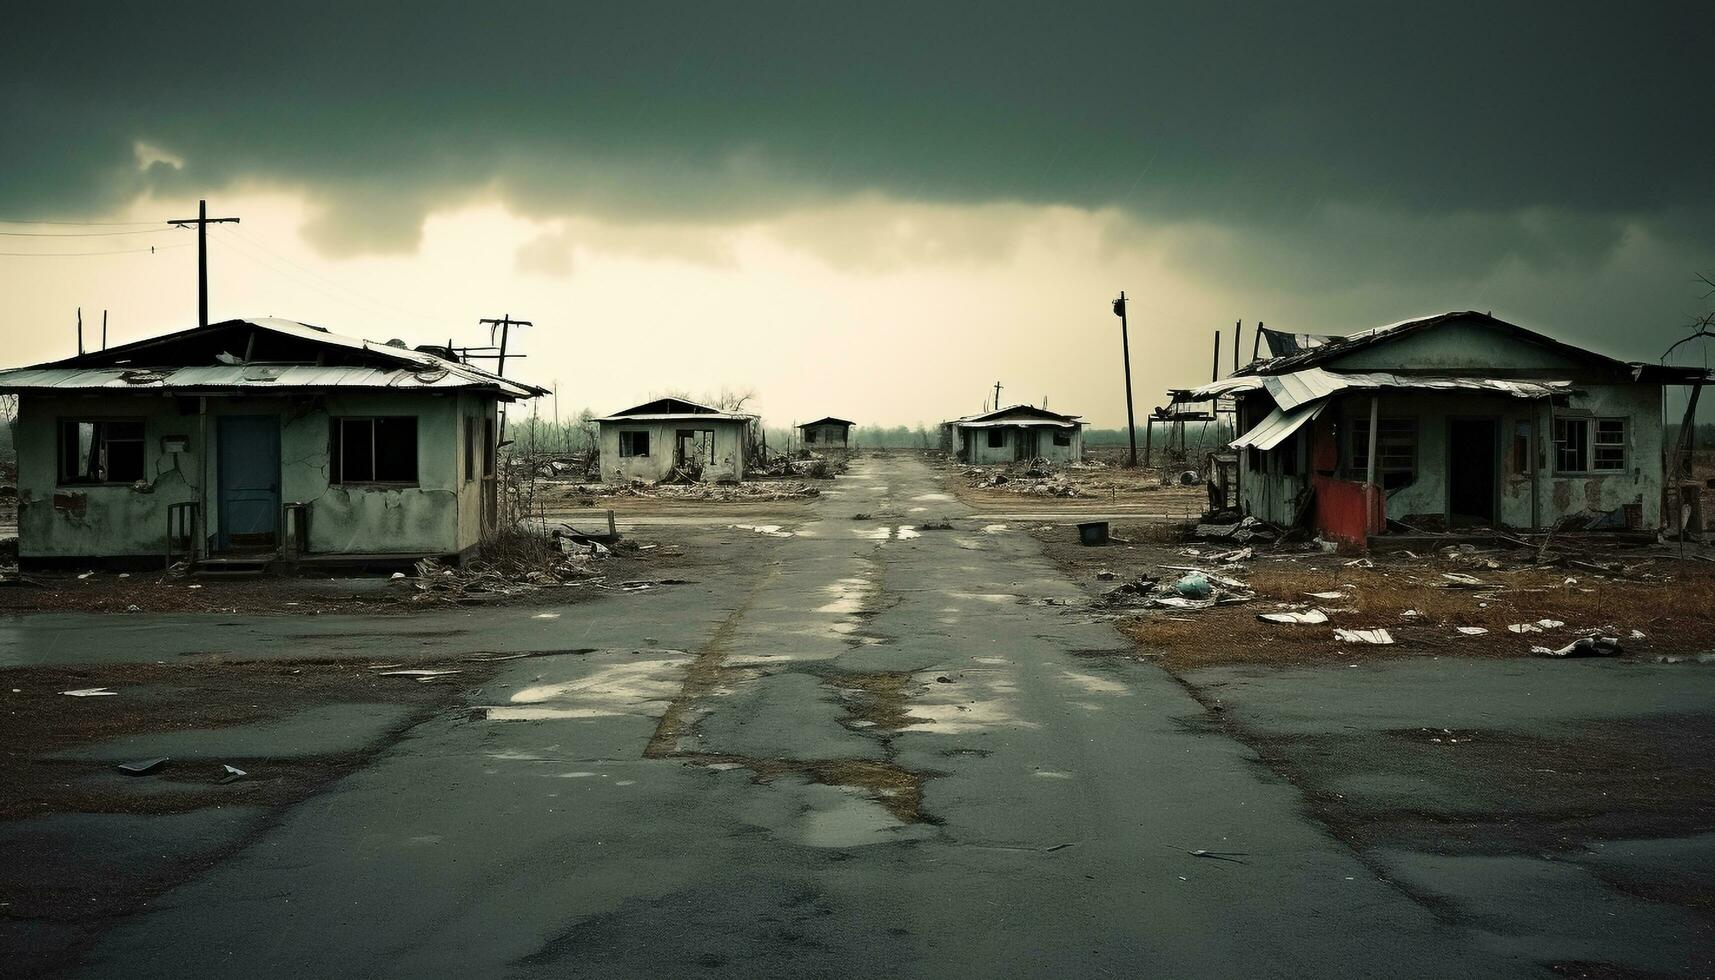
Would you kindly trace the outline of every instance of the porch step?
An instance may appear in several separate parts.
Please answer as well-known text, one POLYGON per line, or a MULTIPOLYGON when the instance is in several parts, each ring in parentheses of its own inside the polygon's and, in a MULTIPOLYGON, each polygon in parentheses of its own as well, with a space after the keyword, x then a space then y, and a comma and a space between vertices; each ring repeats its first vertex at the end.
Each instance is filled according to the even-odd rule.
POLYGON ((195 577, 215 578, 252 578, 261 577, 267 574, 276 557, 270 554, 265 556, 245 557, 228 557, 208 558, 197 561, 190 567, 190 574, 195 577))

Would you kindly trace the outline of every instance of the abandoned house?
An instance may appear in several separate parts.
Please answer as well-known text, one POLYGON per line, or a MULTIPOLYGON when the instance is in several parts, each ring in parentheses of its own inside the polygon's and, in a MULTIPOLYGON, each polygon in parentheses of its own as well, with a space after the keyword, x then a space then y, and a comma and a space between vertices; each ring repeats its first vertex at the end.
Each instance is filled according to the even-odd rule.
POLYGON ((815 421, 804 423, 796 426, 800 433, 802 447, 806 450, 827 454, 846 454, 849 450, 849 433, 856 423, 832 417, 826 417, 815 421))
POLYGON ((656 482, 676 478, 716 482, 742 481, 757 417, 670 397, 659 399, 598 419, 601 477, 606 482, 656 482))
POLYGON ((465 555, 475 551, 495 521, 498 405, 545 393, 462 363, 449 349, 363 341, 284 319, 227 320, 31 367, 0 371, 0 391, 16 393, 20 560, 37 565, 186 558, 209 563, 259 566, 282 557, 305 562, 465 555))
POLYGON ((1476 527, 1544 528, 1566 526, 1654 531, 1662 524, 1664 483, 1663 386, 1701 384, 1709 376, 1701 369, 1623 362, 1477 312, 1455 312, 1401 322, 1342 337, 1296 339, 1268 333, 1271 355, 1205 386, 1173 393, 1175 404, 1230 400, 1239 437, 1230 444, 1240 453, 1238 498, 1243 512, 1284 525, 1305 525, 1331 540, 1361 547, 1386 530, 1429 531, 1476 527))
POLYGON ((1082 420, 1077 416, 1059 414, 1024 403, 977 415, 955 419, 943 424, 943 432, 951 436, 952 449, 960 460, 974 465, 997 464, 1040 458, 1055 462, 1080 462, 1083 454, 1082 420))

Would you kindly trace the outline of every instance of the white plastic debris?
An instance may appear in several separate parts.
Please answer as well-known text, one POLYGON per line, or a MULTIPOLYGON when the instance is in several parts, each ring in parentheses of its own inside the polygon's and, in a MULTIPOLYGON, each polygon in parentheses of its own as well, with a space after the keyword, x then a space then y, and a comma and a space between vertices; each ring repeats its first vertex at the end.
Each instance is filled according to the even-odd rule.
POLYGON ((1443 572, 1442 577, 1447 580, 1446 587, 1453 588, 1488 588, 1489 584, 1471 575, 1464 573, 1449 573, 1443 572))
POLYGON ((1380 628, 1355 630, 1336 628, 1335 632, 1336 638, 1342 642, 1387 645, 1393 644, 1394 640, 1388 630, 1380 628))
POLYGON ((1630 632, 1630 638, 1637 640, 1641 640, 1646 638, 1646 634, 1641 631, 1633 628, 1630 632))
POLYGON ((1546 629, 1552 629, 1561 627, 1566 624, 1562 621, 1547 618, 1537 620, 1535 624, 1546 629))
POLYGON ((395 572, 390 576, 390 580, 397 581, 402 580, 407 576, 402 572, 395 572))
POLYGON ((1337 600, 1346 598, 1345 592, 1337 591, 1326 591, 1324 592, 1308 592, 1304 594, 1307 596, 1327 601, 1337 600))
POLYGON ((377 676, 399 676, 426 679, 461 673, 459 669, 397 669, 393 670, 383 670, 378 672, 377 676))
POLYGON ((1460 626, 1455 628, 1462 634, 1472 636, 1479 635, 1484 635, 1490 632, 1487 628, 1471 626, 1460 626))
POLYGON ((1512 624, 1507 627, 1509 631, 1517 634, 1538 633, 1542 632, 1542 628, 1534 623, 1521 623, 1519 624, 1512 624))
POLYGON ((1610 656, 1617 656, 1622 652, 1618 638, 1610 636, 1585 636, 1557 650, 1548 650, 1538 647, 1532 647, 1532 654, 1560 658, 1610 656))
POLYGON ((91 697, 116 696, 117 692, 111 690, 105 687, 89 688, 68 690, 60 692, 62 695, 76 697, 91 697))
POLYGON ((1303 612, 1291 611, 1258 614, 1259 619, 1267 622, 1285 624, 1320 624, 1328 621, 1327 615, 1319 609, 1311 609, 1303 612))

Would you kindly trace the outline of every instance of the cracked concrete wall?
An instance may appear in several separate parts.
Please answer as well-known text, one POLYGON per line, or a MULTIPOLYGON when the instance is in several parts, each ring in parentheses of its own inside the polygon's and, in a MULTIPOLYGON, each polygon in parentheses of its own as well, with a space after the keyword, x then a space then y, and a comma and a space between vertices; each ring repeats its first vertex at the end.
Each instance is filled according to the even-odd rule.
MULTIPOLYGON (((299 397, 210 397, 206 460, 195 398, 149 395, 22 396, 18 425, 20 555, 27 558, 126 557, 165 554, 168 504, 199 500, 199 486, 207 473, 207 525, 211 539, 219 525, 218 418, 224 415, 270 415, 280 418, 280 502, 309 504, 311 553, 454 553, 479 541, 481 532, 481 464, 475 480, 463 480, 463 418, 484 418, 494 413, 494 399, 459 393, 355 392, 299 397), (343 415, 412 415, 418 418, 418 484, 412 487, 330 486, 330 418, 343 415), (70 417, 122 417, 143 419, 145 481, 141 484, 58 486, 58 422, 70 417), (185 437, 189 451, 173 455, 162 450, 163 436, 185 437)), ((479 420, 476 451, 483 449, 479 420)))
POLYGON ((748 426, 744 422, 729 420, 686 420, 669 421, 601 422, 599 434, 601 471, 603 482, 658 481, 670 475, 673 469, 676 432, 680 430, 710 430, 714 431, 713 462, 705 462, 703 479, 710 482, 742 480, 748 426), (649 452, 647 456, 620 457, 620 431, 645 432, 649 433, 649 452))
POLYGON ((967 461, 975 465, 990 465, 1011 463, 1018 458, 1017 449, 1020 439, 1025 442, 1024 460, 1039 457, 1055 462, 1073 462, 1082 461, 1082 426, 1072 430, 1070 446, 1054 446, 1052 434, 1056 430, 1045 427, 1025 427, 1009 426, 998 429, 1003 435, 1003 445, 994 448, 988 444, 990 428, 964 428, 967 450, 967 461))

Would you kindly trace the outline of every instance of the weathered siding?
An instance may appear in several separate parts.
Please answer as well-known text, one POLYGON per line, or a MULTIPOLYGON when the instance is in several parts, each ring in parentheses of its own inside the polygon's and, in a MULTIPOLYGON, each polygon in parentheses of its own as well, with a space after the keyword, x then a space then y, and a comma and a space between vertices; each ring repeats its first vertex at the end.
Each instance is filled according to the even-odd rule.
POLYGON ((675 440, 678 430, 710 430, 714 431, 713 462, 704 464, 703 479, 707 481, 742 481, 748 427, 747 423, 726 419, 704 421, 687 419, 668 421, 602 421, 599 435, 602 479, 606 482, 658 481, 670 475, 673 469, 675 440), (621 431, 649 432, 649 455, 620 457, 619 448, 621 431))
POLYGON ((27 558, 152 556, 164 553, 169 504, 197 500, 206 480, 206 525, 211 539, 219 525, 218 418, 224 415, 265 415, 280 418, 280 503, 308 503, 311 553, 441 554, 454 552, 477 541, 478 525, 464 529, 460 513, 479 507, 480 481, 466 485, 460 478, 461 403, 471 412, 492 411, 493 400, 454 394, 380 392, 330 395, 323 397, 209 397, 206 436, 195 398, 114 395, 61 397, 26 394, 21 398, 18 425, 20 554, 27 558), (330 417, 343 415, 405 415, 417 417, 418 485, 413 487, 330 486, 330 417), (144 424, 144 488, 131 485, 59 485, 58 424, 61 417, 140 417, 144 424), (179 455, 162 452, 162 438, 184 436, 189 450, 179 455))
MULTIPOLYGON (((1449 429, 1453 419, 1491 419, 1497 424, 1498 522, 1513 527, 1549 526, 1562 517, 1587 513, 1607 513, 1631 504, 1639 506, 1643 527, 1654 528, 1660 524, 1662 438, 1659 385, 1591 385, 1554 413, 1580 417, 1623 417, 1628 419, 1627 467, 1621 472, 1565 474, 1556 473, 1551 410, 1546 402, 1497 396, 1396 393, 1381 392, 1379 411, 1381 418, 1411 417, 1417 429, 1417 463, 1414 481, 1387 494, 1387 515, 1399 521, 1414 515, 1448 515, 1449 429), (1529 433, 1529 460, 1518 460, 1514 439, 1521 427, 1529 433)), ((1341 474, 1349 479, 1363 479, 1363 474, 1349 471, 1351 421, 1370 417, 1368 395, 1342 398, 1333 408, 1339 424, 1341 474)))

